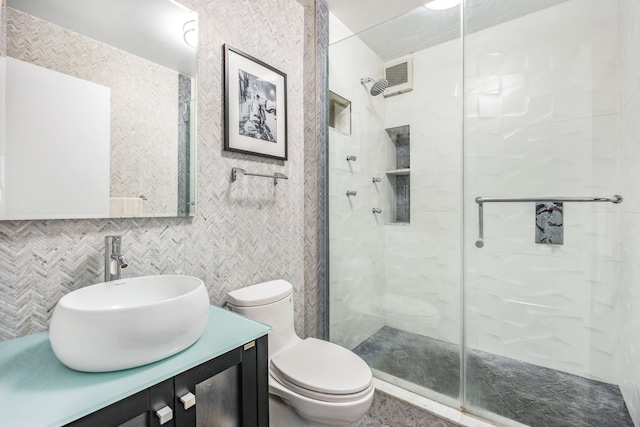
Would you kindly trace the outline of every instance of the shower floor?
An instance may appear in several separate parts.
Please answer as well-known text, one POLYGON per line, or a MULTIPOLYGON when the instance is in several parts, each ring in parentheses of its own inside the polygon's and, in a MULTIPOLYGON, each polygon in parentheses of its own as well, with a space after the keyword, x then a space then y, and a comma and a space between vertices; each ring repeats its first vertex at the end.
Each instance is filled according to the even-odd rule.
MULTIPOLYGON (((628 426, 634 427, 618 386, 592 380, 481 351, 472 350, 469 355, 467 370, 467 405, 477 407, 533 427, 577 426, 620 427, 628 426)), ((372 368, 453 398, 459 398, 459 347, 443 341, 403 331, 385 326, 354 349, 372 368)))

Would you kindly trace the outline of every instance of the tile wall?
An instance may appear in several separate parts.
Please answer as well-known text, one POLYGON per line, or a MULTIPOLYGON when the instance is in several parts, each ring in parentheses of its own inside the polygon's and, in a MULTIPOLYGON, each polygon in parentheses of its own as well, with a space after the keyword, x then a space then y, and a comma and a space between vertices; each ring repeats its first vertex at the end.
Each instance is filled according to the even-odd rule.
POLYGON ((462 200, 461 196, 462 120, 462 74, 461 41, 457 39, 414 53, 412 57, 414 70, 412 91, 385 99, 385 128, 410 125, 411 134, 410 147, 410 225, 385 226, 385 292, 401 298, 394 311, 387 311, 387 325, 459 344, 460 330, 461 248, 462 200))
MULTIPOLYGON (((125 276, 180 273, 199 277, 206 283, 212 303, 222 305, 227 291, 261 281, 283 278, 293 283, 295 291, 295 310, 298 334, 305 335, 304 272, 307 265, 316 270, 317 261, 305 259, 303 215, 304 205, 305 91, 304 56, 305 12, 303 6, 292 0, 241 1, 221 0, 208 1, 184 0, 183 4, 199 13, 199 54, 197 96, 198 119, 197 140, 197 215, 191 218, 18 221, 0 221, 0 341, 46 330, 53 306, 61 296, 70 291, 103 280, 104 235, 123 235, 123 249, 129 261, 125 276), (226 42, 268 63, 288 75, 288 94, 289 161, 285 162, 223 152, 223 74, 222 47, 226 42), (230 182, 230 170, 235 166, 257 173, 282 172, 291 178, 274 188, 272 181, 246 177, 235 183, 230 182)), ((315 312, 307 322, 316 324, 315 312)))
POLYGON ((329 47, 329 90, 350 101, 352 106, 352 133, 348 135, 329 129, 329 197, 330 215, 329 219, 330 273, 330 340, 349 348, 353 348, 384 325, 384 317, 372 311, 371 301, 384 294, 384 218, 371 212, 374 207, 382 207, 385 203, 384 186, 371 182, 384 168, 383 141, 388 141, 388 136, 381 125, 384 121, 384 98, 369 96, 369 90, 361 84, 360 79, 368 77, 379 78, 382 71, 382 63, 379 57, 357 37, 351 37, 329 47), (345 196, 348 190, 357 191, 357 196, 345 196), (356 161, 347 161, 346 156, 356 156, 356 161))
POLYGON ((629 205, 564 203, 564 246, 534 244, 534 203, 486 204, 484 210, 484 248, 476 249, 478 212, 475 197, 609 196, 620 193, 618 158, 618 9, 616 3, 591 0, 573 0, 465 37, 466 100, 465 147, 466 152, 465 191, 466 213, 465 270, 467 316, 466 338, 472 347, 535 364, 612 383, 618 382, 617 354, 619 317, 618 302, 622 288, 619 274, 622 264, 619 242, 621 210, 629 205))
POLYGON ((617 301, 621 308, 620 329, 620 355, 619 359, 620 387, 630 413, 636 424, 640 425, 640 258, 640 195, 640 177, 638 166, 640 158, 640 6, 634 0, 619 0, 620 58, 621 67, 620 72, 620 146, 621 184, 624 197, 620 233, 622 266, 619 279, 622 291, 617 301))
MULTIPOLYGON (((619 133, 618 7, 594 0, 574 0, 471 34, 465 38, 465 198, 467 341, 474 348, 591 378, 618 383, 618 340, 619 312, 621 256, 619 242, 621 204, 565 204, 565 245, 555 246, 534 244, 535 204, 488 204, 485 208, 485 247, 477 250, 478 215, 475 197, 604 196, 622 193, 619 183, 618 152, 619 133)), ((462 98, 460 41, 451 41, 414 54, 414 91, 386 99, 360 98, 345 91, 358 89, 358 78, 381 72, 382 64, 353 38, 331 46, 331 56, 342 49, 352 52, 353 60, 345 54, 330 65, 330 88, 353 102, 354 132, 350 138, 331 132, 330 202, 337 213, 331 223, 332 298, 338 298, 342 307, 332 307, 332 323, 344 322, 344 343, 357 343, 380 323, 375 317, 354 327, 370 300, 396 293, 435 307, 439 317, 437 325, 413 331, 459 343, 459 308, 462 256, 462 98), (387 168, 376 161, 390 156, 381 129, 411 124, 411 226, 404 227, 372 222, 369 213, 376 196, 367 177, 387 168), (349 204, 343 190, 357 178, 364 197, 349 204), (343 160, 349 141, 362 163, 350 166, 343 160), (378 259, 384 259, 385 271, 379 273, 378 259), (357 134, 366 128, 367 136, 357 134)), ((391 309, 381 322, 397 325, 391 309)))

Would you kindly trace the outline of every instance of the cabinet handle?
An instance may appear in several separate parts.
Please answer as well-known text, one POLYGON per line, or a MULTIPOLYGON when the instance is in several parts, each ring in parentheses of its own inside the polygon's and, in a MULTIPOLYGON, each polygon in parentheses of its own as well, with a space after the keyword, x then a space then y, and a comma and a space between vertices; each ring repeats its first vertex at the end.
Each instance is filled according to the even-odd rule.
POLYGON ((156 411, 156 415, 158 416, 159 420, 159 424, 162 425, 173 419, 173 413, 172 409, 168 406, 166 406, 156 411))
POLYGON ((185 411, 196 404, 196 399, 195 395, 190 392, 189 392, 181 397, 180 398, 181 402, 185 405, 184 406, 185 411))

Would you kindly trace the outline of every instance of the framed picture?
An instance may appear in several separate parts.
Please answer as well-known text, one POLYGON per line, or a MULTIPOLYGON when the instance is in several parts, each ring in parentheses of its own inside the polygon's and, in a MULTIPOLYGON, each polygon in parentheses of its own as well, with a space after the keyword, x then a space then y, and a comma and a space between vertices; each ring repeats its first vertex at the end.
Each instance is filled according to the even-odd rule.
POLYGON ((286 74, 255 58, 232 47, 224 45, 225 73, 225 141, 224 150, 284 160, 287 160, 287 95, 286 74))

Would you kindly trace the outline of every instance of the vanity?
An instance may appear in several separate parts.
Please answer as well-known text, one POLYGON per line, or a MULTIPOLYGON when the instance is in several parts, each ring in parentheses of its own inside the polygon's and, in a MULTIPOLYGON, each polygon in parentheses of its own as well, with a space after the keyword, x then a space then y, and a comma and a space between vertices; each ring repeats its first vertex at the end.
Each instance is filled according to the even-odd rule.
POLYGON ((38 427, 79 426, 121 426, 125 427, 154 426, 178 427, 202 425, 257 426, 268 427, 268 358, 267 335, 272 328, 218 307, 211 306, 205 331, 197 342, 185 350, 168 358, 143 366, 114 372, 86 373, 69 369, 58 360, 51 349, 48 331, 0 343, 0 412, 2 425, 38 427))

